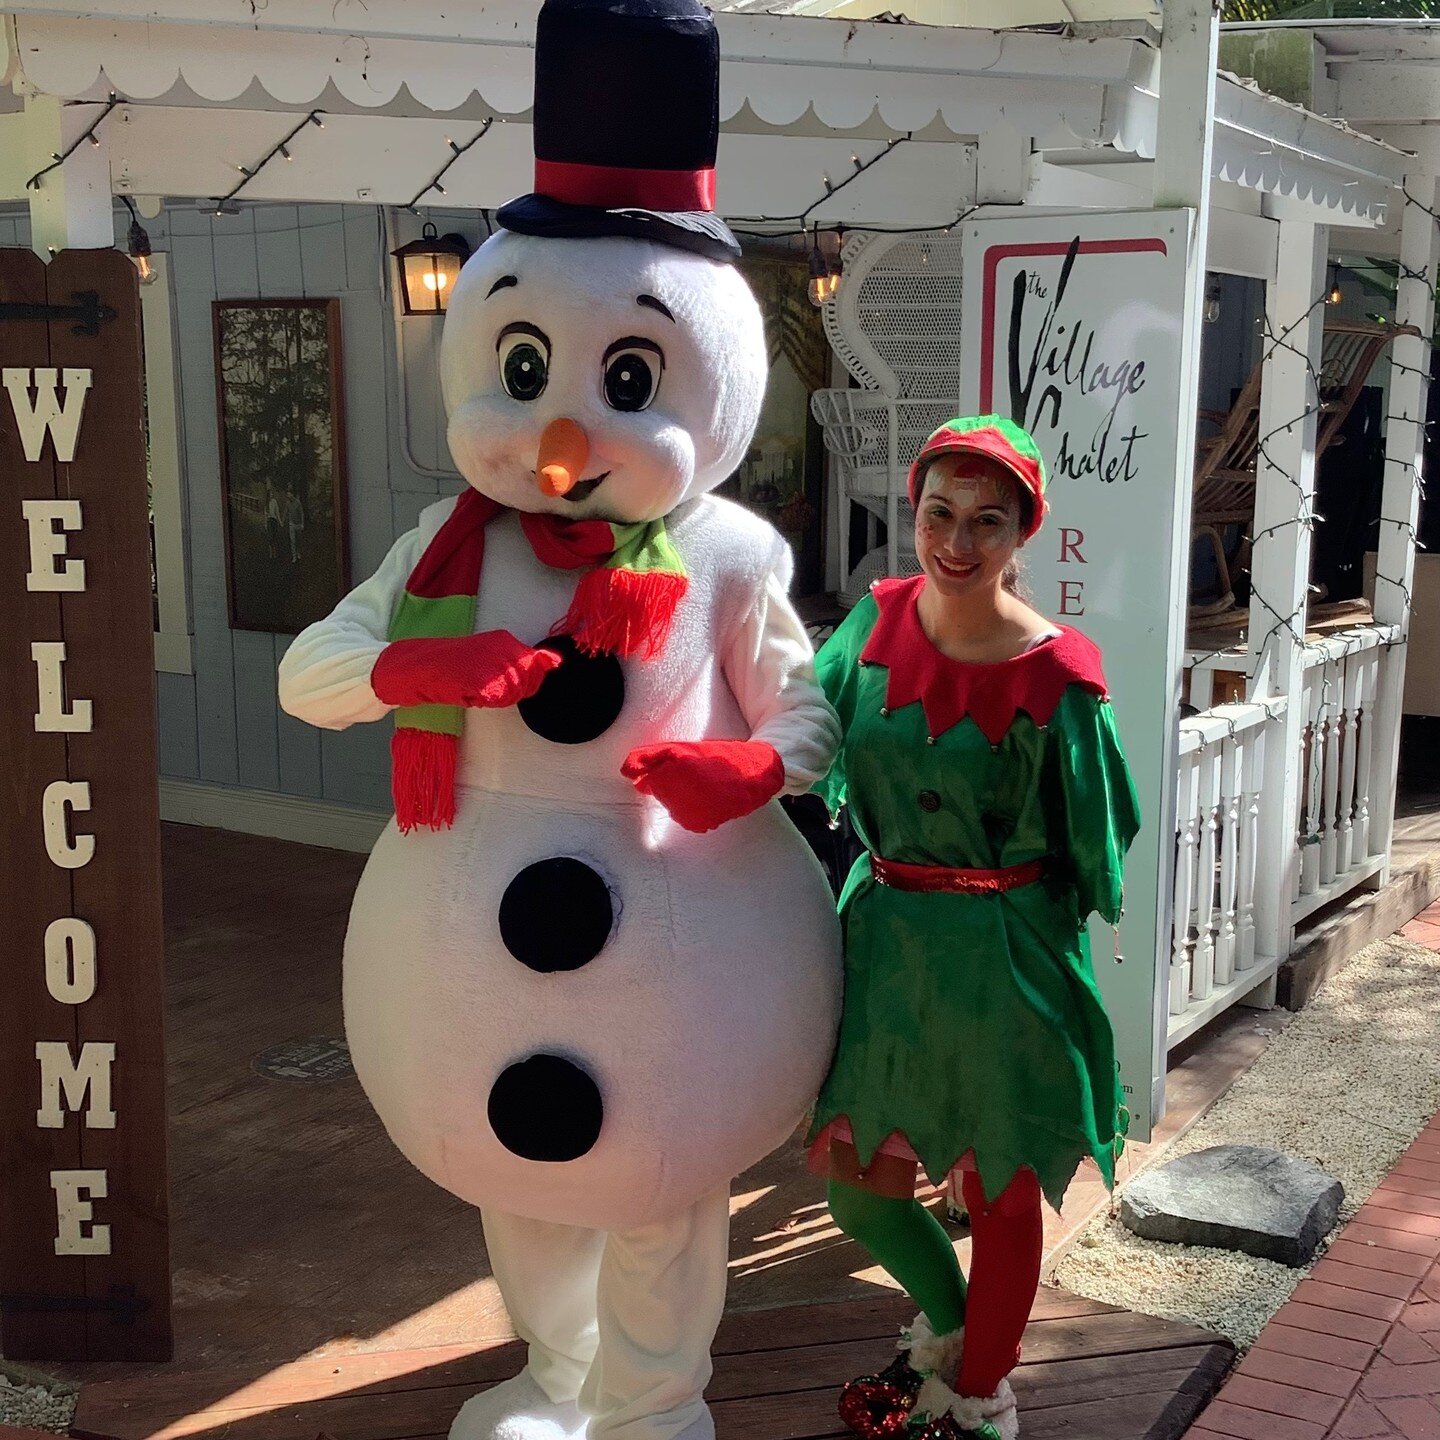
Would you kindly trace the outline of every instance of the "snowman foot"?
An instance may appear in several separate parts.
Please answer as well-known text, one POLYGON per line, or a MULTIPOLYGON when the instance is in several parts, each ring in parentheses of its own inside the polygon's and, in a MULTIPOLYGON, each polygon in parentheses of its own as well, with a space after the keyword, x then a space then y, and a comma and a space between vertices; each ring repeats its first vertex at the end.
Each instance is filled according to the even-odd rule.
POLYGON ((587 1421, 574 1400, 556 1402, 550 1400, 527 1368, 516 1376, 473 1397, 462 1407, 449 1432, 449 1440, 583 1440, 587 1421))

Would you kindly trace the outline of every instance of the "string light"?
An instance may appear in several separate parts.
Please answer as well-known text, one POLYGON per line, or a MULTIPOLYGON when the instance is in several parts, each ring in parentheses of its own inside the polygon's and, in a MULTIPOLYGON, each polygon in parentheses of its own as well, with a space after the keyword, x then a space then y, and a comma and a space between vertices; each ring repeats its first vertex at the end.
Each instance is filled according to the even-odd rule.
MULTIPOLYGON (((809 218, 814 211, 899 147, 912 139, 911 131, 889 140, 877 154, 862 162, 854 153, 851 158, 855 165, 853 173, 838 182, 832 182, 828 174, 821 175, 825 192, 802 211, 792 215, 778 216, 751 216, 735 217, 738 224, 762 225, 800 223, 800 231, 788 232, 802 234, 807 232, 809 218)), ((787 232, 767 232, 773 234, 787 232)))
MULTIPOLYGON (((99 148, 101 143, 96 133, 102 123, 122 101, 115 91, 111 91, 100 114, 86 130, 62 153, 52 152, 51 163, 33 174, 26 182, 26 189, 39 190, 44 176, 61 167, 80 146, 88 142, 94 148, 99 148)), ((92 101, 81 101, 72 103, 85 104, 101 103, 92 101)))
POLYGON ((448 193, 441 180, 454 163, 473 146, 486 136, 495 122, 495 116, 490 116, 485 121, 479 131, 469 140, 462 145, 458 144, 450 137, 446 136, 446 143, 451 153, 445 162, 425 186, 421 188, 403 208, 415 214, 419 213, 417 207, 421 199, 432 190, 443 197, 448 193))
POLYGON ((238 164, 234 167, 243 177, 225 196, 213 197, 213 208, 211 213, 216 216, 238 213, 231 202, 278 156, 293 160, 287 146, 307 126, 312 124, 323 130, 322 111, 312 110, 268 151, 256 164, 249 166, 238 164))

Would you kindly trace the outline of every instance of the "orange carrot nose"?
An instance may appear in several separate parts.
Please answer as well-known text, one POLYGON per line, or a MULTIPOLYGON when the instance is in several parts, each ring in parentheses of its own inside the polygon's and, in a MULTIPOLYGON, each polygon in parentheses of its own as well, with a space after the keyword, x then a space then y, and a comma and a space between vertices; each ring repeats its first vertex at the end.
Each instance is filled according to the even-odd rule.
POLYGON ((581 479, 589 454, 588 439, 582 427, 572 419, 562 417, 551 421, 542 432, 536 468, 537 483, 543 494, 554 497, 565 496, 581 479))

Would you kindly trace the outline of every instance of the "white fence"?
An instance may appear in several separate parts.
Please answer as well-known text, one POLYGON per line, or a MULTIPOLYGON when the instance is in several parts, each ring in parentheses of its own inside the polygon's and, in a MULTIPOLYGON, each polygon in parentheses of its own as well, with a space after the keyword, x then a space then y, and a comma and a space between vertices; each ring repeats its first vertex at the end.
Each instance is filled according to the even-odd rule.
POLYGON ((1180 722, 1177 836, 1169 991, 1169 1041, 1172 1046, 1274 974, 1278 957, 1257 953, 1255 915, 1257 885, 1271 882, 1270 867, 1262 864, 1258 843, 1265 746, 1282 742, 1285 699, 1221 706, 1180 722))
POLYGON ((1375 762, 1376 710, 1381 666, 1389 658, 1388 643, 1396 634, 1394 627, 1370 626, 1339 633, 1306 646, 1301 711, 1304 721, 1298 757, 1302 778, 1296 831, 1302 855, 1292 886, 1292 917, 1296 925, 1325 904, 1357 886, 1383 867, 1390 837, 1371 835, 1372 789, 1379 779, 1375 762))
MULTIPOLYGON (((1290 934, 1298 923, 1377 874, 1385 866, 1390 837, 1372 823, 1379 788, 1393 783, 1375 749, 1380 732, 1375 709, 1395 627, 1367 625, 1306 644, 1302 695, 1214 706, 1180 723, 1174 914, 1169 979, 1169 1043, 1171 1047, 1268 980, 1285 957, 1257 944, 1256 895, 1283 895, 1289 903, 1290 934), (1298 811, 1292 826, 1297 852, 1275 855, 1259 853, 1266 748, 1287 745, 1301 777, 1298 811)), ((1245 670, 1243 651, 1195 663, 1189 676, 1192 704, 1210 701, 1216 675, 1245 670)))

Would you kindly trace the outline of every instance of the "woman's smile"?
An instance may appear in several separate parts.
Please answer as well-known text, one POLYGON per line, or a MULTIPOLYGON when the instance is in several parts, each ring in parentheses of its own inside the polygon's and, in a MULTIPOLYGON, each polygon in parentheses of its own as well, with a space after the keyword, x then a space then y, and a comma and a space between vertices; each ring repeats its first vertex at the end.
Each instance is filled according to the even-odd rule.
POLYGON ((977 561, 966 561, 952 560, 936 552, 934 559, 938 568, 947 575, 958 580, 969 579, 980 571, 982 565, 977 561))

